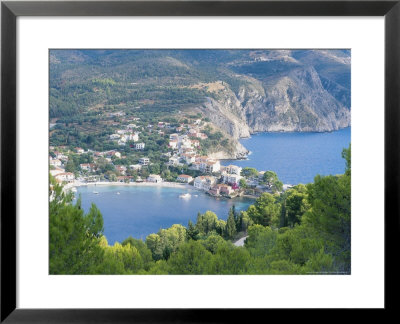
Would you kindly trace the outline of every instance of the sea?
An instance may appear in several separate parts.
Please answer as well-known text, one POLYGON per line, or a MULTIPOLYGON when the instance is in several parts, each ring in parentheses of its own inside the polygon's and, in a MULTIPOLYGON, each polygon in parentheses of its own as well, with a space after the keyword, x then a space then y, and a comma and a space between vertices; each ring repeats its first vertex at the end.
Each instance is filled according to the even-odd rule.
POLYGON ((225 160, 221 161, 222 165, 234 164, 243 167, 253 167, 260 171, 270 170, 276 172, 280 180, 285 184, 290 184, 294 185, 302 183, 304 184, 312 182, 317 174, 325 176, 330 175, 343 174, 345 170, 345 161, 341 155, 343 149, 348 148, 351 140, 351 126, 337 131, 320 133, 312 132, 292 132, 260 133, 252 135, 251 138, 239 140, 250 152, 247 159, 243 160, 225 160))
POLYGON ((212 211, 221 219, 227 219, 230 208, 234 205, 237 211, 246 210, 250 204, 254 203, 254 199, 244 198, 227 199, 223 198, 214 198, 196 189, 153 186, 107 186, 101 185, 95 186, 91 185, 77 188, 76 198, 81 195, 83 209, 88 212, 92 202, 100 209, 104 220, 104 233, 109 244, 113 244, 117 241, 121 242, 130 236, 139 239, 145 240, 146 236, 152 233, 156 233, 162 228, 166 229, 175 224, 188 225, 189 219, 195 224, 198 212, 212 211), (190 193, 190 198, 180 198, 179 195, 190 193))
MULTIPOLYGON (((100 209, 104 220, 104 234, 110 244, 121 242, 129 236, 144 240, 148 234, 156 233, 162 228, 167 228, 175 224, 180 224, 187 226, 189 220, 195 223, 198 212, 203 213, 209 210, 217 214, 218 218, 227 220, 229 209, 234 205, 237 211, 246 210, 255 200, 245 198, 225 199, 217 199, 195 189, 148 186, 89 186, 79 187, 76 196, 81 195, 83 209, 87 212, 93 202, 100 209), (192 195, 189 199, 183 199, 178 196, 188 193, 192 195)), ((222 160, 223 165, 235 164, 244 167, 253 167, 259 170, 274 170, 283 184, 311 183, 316 175, 342 174, 345 169, 345 162, 341 155, 342 150, 349 146, 351 138, 351 128, 346 128, 341 130, 327 133, 261 133, 252 135, 251 137, 240 141, 251 153, 246 160, 222 160)))

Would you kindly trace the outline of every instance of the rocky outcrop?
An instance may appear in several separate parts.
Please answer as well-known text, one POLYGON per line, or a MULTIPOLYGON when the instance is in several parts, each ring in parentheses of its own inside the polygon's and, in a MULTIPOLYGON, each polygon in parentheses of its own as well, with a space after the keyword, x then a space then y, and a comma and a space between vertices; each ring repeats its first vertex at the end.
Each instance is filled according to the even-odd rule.
POLYGON ((247 78, 245 83, 241 85, 236 95, 226 84, 225 89, 212 98, 208 98, 202 107, 205 115, 209 117, 211 121, 221 129, 234 138, 248 137, 251 133, 260 132, 299 131, 313 131, 320 132, 336 130, 350 126, 351 120, 350 108, 345 106, 346 89, 332 82, 323 84, 319 75, 313 67, 309 66, 294 69, 283 75, 266 78, 261 81, 247 78), (325 88, 330 86, 334 91, 334 95, 325 88))

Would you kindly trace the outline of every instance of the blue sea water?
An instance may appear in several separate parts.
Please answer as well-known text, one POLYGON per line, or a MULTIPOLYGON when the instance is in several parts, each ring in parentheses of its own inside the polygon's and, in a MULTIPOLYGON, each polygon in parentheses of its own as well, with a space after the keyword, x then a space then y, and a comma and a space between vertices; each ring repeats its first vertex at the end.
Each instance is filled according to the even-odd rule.
POLYGON ((149 234, 158 232, 162 228, 167 228, 175 224, 181 224, 187 227, 189 219, 196 223, 197 212, 203 213, 209 210, 215 212, 220 219, 226 220, 231 206, 235 205, 236 210, 245 210, 254 200, 244 198, 230 199, 218 199, 211 197, 200 191, 194 189, 147 186, 90 186, 78 188, 77 196, 81 195, 83 209, 87 212, 90 208, 92 202, 100 209, 104 220, 104 233, 110 245, 117 241, 121 242, 129 236, 144 240, 149 234), (180 194, 191 193, 191 199, 178 198, 180 194))
POLYGON ((278 177, 283 183, 288 184, 311 183, 317 174, 323 175, 338 174, 344 173, 345 167, 345 162, 341 155, 342 150, 350 145, 351 137, 351 128, 349 127, 338 131, 322 133, 306 133, 302 132, 282 133, 261 133, 252 135, 250 139, 243 139, 240 141, 251 153, 246 160, 226 160, 221 162, 224 165, 234 164, 243 167, 253 167, 260 171, 271 170, 277 173, 278 177))

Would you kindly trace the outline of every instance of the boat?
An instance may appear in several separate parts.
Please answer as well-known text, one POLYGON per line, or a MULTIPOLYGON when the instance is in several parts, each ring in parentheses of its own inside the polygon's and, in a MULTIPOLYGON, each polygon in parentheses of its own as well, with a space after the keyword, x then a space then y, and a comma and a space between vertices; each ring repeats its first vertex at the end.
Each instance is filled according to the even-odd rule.
POLYGON ((74 187, 72 187, 71 190, 71 192, 77 192, 77 189, 74 187))
POLYGON ((119 193, 121 192, 117 192, 117 195, 121 194, 119 193))
POLYGON ((95 194, 99 194, 99 192, 95 191, 92 192, 95 194))
POLYGON ((183 194, 179 195, 179 198, 187 199, 191 198, 191 194, 187 193, 185 194, 183 194))

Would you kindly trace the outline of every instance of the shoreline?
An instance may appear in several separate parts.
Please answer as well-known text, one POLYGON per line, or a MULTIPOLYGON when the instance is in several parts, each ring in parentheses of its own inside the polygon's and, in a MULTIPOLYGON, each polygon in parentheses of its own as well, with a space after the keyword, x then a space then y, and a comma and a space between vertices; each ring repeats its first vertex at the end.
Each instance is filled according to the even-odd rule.
POLYGON ((156 183, 148 182, 132 182, 128 183, 122 182, 100 182, 102 181, 96 182, 86 183, 78 181, 73 182, 69 188, 75 187, 88 186, 151 186, 160 187, 181 188, 195 189, 198 190, 195 187, 185 183, 165 182, 156 183))
MULTIPOLYGON (((72 188, 83 187, 91 187, 104 186, 102 187, 110 186, 114 186, 137 187, 155 187, 174 188, 178 188, 190 190, 194 190, 198 192, 201 192, 207 195, 207 192, 201 189, 195 187, 186 183, 164 182, 159 183, 143 182, 133 182, 129 183, 115 182, 100 182, 86 183, 78 181, 74 181, 76 182, 68 184, 64 187, 67 190, 71 190, 72 188)), ((216 197, 209 195, 209 196, 214 198, 218 200, 219 199, 233 199, 240 198, 251 199, 253 200, 258 198, 258 197, 250 195, 237 196, 232 198, 220 197, 216 197)))

